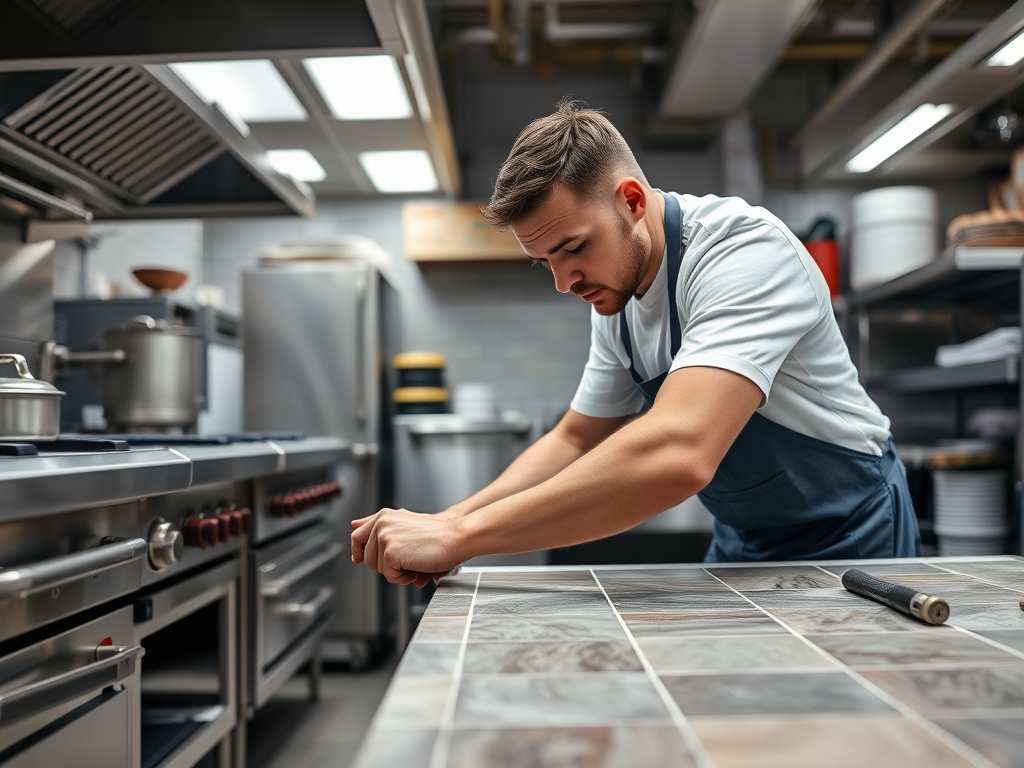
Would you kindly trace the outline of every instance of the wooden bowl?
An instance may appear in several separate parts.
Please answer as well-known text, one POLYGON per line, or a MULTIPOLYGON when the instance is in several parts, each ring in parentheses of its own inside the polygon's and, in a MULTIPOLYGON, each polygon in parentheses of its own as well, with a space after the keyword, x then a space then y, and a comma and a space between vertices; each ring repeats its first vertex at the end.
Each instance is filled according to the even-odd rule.
POLYGON ((146 287, 157 293, 169 293, 175 291, 185 284, 190 276, 186 273, 174 270, 157 268, 141 268, 133 271, 134 277, 146 287))

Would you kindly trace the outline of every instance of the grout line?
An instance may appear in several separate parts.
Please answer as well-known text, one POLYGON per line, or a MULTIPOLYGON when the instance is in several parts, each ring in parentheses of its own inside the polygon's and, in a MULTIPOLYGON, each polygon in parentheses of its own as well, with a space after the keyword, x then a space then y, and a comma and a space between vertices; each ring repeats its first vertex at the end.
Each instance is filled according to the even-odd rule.
POLYGON ((982 754, 963 742, 864 677, 803 635, 795 630, 783 621, 755 603, 742 593, 730 587, 736 593, 774 620, 818 653, 837 664, 843 672, 891 706, 905 717, 915 723, 979 768, 999 768, 995 764, 982 754))
POLYGON ((700 768, 714 768, 714 762, 687 721, 678 704, 669 692, 638 644, 631 631, 605 590, 592 568, 590 573, 597 583, 612 609, 648 677, 671 716, 685 743, 700 768))
POLYGON ((453 733, 455 708, 461 683, 472 619, 481 576, 478 572, 475 587, 466 621, 465 627, 448 696, 429 764, 429 768, 444 768, 448 760, 453 733))
MULTIPOLYGON (((1021 659, 1024 659, 1024 652, 998 642, 997 640, 992 639, 980 634, 976 631, 954 624, 949 625, 967 635, 1006 652, 1021 659)), ((989 630, 990 631, 1000 631, 999 629, 989 630)))

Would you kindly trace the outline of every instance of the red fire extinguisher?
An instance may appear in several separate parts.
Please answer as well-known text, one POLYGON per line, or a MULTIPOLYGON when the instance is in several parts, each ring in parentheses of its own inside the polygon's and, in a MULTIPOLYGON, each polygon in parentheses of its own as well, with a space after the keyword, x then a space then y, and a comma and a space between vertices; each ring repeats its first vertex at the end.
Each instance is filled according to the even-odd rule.
POLYGON ((804 245, 824 276, 830 292, 830 298, 834 299, 841 293, 840 282, 840 254, 839 245, 836 239, 836 223, 831 217, 819 217, 812 225, 806 236, 801 238, 804 245))

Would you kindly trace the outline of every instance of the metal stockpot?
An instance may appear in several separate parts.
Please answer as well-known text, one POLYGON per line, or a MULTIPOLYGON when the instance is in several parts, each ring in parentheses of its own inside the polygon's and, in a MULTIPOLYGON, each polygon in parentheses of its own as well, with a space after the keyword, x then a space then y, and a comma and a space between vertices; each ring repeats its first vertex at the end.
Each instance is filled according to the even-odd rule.
POLYGON ((64 393, 48 382, 35 379, 29 371, 25 358, 18 354, 0 354, 0 363, 14 363, 18 378, 0 378, 0 440, 26 440, 39 441, 54 440, 59 436, 60 414, 60 401, 64 393))
POLYGON ((136 430, 186 428, 196 424, 201 406, 204 339, 196 329, 157 322, 147 315, 130 319, 124 326, 106 329, 101 335, 101 348, 106 351, 124 350, 124 363, 103 365, 103 396, 104 416, 112 426, 136 430))

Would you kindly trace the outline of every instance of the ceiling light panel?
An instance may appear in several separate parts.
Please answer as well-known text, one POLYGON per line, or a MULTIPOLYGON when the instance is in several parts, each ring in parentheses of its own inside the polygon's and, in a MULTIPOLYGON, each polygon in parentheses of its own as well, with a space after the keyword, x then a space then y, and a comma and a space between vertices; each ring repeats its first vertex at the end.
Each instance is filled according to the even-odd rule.
POLYGON ((412 108, 396 60, 390 55, 372 55, 305 59, 304 64, 335 117, 342 120, 371 120, 404 119, 412 116, 412 108))
POLYGON ((309 115, 270 60, 246 60, 242 61, 190 62, 174 63, 169 66, 183 80, 207 103, 216 103, 231 117, 244 123, 305 121, 309 115))
POLYGON ((285 150, 267 150, 267 159, 271 166, 281 174, 306 182, 316 182, 323 181, 326 177, 326 171, 309 151, 302 149, 289 149, 285 150))
POLYGON ((1024 32, 1021 32, 999 49, 986 62, 988 66, 995 67, 1012 67, 1024 60, 1024 32))
POLYGON ((361 165, 378 191, 384 193, 394 193, 431 192, 437 190, 438 182, 429 154, 422 150, 402 150, 400 151, 376 151, 359 153, 359 158, 361 165))
POLYGON ((953 104, 923 104, 917 108, 848 161, 845 168, 849 173, 864 173, 870 171, 937 125, 954 111, 953 104))

